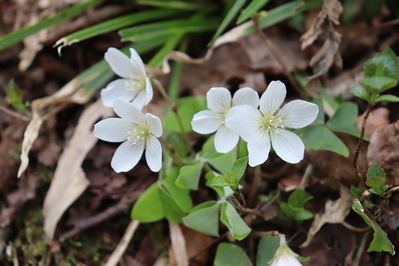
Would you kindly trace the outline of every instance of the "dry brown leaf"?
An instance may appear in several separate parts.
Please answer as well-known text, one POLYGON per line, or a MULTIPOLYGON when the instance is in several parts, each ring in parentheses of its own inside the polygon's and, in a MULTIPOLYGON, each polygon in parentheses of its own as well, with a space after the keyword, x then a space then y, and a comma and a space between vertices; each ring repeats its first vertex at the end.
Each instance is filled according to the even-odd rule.
POLYGON ((81 167, 82 163, 90 149, 94 146, 98 139, 92 134, 93 124, 102 117, 112 115, 113 111, 109 108, 104 107, 100 99, 84 111, 80 118, 74 134, 69 142, 67 147, 63 152, 58 163, 51 185, 44 202, 43 213, 45 217, 44 222, 44 230, 51 240, 53 238, 56 225, 64 212, 87 187, 89 183, 81 167))
POLYGON ((136 220, 132 220, 129 224, 123 236, 115 250, 114 250, 112 254, 105 265, 108 266, 113 266, 117 265, 125 251, 133 236, 139 224, 140 223, 136 220))
POLYGON ((371 137, 370 142, 367 153, 367 157, 369 164, 375 162, 379 164, 385 171, 387 176, 387 184, 399 184, 399 120, 394 124, 389 124, 389 125, 377 128, 371 137))
MULTIPOLYGON (((370 112, 367 122, 365 130, 365 135, 369 137, 374 133, 376 129, 383 126, 387 126, 389 123, 389 113, 390 115, 389 109, 382 107, 380 107, 370 112)), ((363 120, 363 114, 358 117, 357 122, 357 127, 360 128, 363 120)))
POLYGON ((334 30, 333 24, 339 25, 339 21, 338 19, 343 10, 341 3, 337 0, 325 0, 321 11, 308 31, 301 36, 300 40, 302 43, 301 48, 304 49, 313 43, 321 36, 325 41, 321 49, 311 58, 310 65, 313 69, 314 74, 308 78, 308 85, 313 84, 317 84, 319 81, 313 81, 326 73, 333 63, 340 68, 342 67, 342 60, 338 50, 341 40, 341 34, 334 30))
POLYGON ((343 223, 350 210, 352 205, 352 201, 353 197, 349 191, 346 187, 341 185, 340 190, 340 197, 337 201, 327 200, 325 205, 325 209, 323 214, 316 214, 314 220, 310 229, 308 233, 307 240, 299 247, 305 247, 309 245, 313 238, 323 225, 327 223, 343 223))
POLYGON ((169 221, 169 227, 172 245, 173 253, 174 261, 169 263, 171 266, 175 265, 180 266, 188 266, 188 257, 186 247, 186 242, 181 229, 179 223, 171 221, 169 221))

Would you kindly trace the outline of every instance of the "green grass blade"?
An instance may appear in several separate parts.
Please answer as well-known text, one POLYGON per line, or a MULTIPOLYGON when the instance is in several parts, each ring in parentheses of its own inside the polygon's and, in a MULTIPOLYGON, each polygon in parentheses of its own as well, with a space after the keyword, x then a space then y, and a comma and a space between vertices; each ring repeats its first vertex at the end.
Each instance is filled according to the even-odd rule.
POLYGON ((176 10, 160 9, 155 10, 143 11, 115 18, 84 29, 73 33, 64 37, 56 42, 55 46, 60 45, 60 48, 64 47, 68 45, 94 37, 111 31, 120 29, 129 26, 136 24, 159 19, 163 19, 174 16, 179 14, 180 12, 176 10))
POLYGON ((248 19, 257 12, 265 5, 270 1, 268 0, 253 0, 242 12, 237 20, 236 24, 240 24, 248 19))
POLYGON ((222 33, 233 19, 238 13, 244 4, 245 4, 246 0, 237 0, 232 7, 220 25, 212 39, 208 45, 210 46, 222 33))
POLYGON ((174 49, 179 44, 181 40, 184 36, 184 33, 179 33, 181 34, 177 34, 171 37, 150 61, 148 64, 150 66, 158 68, 162 65, 162 62, 167 54, 168 53, 174 49))
POLYGON ((161 0, 163 1, 149 0, 140 0, 136 2, 136 3, 144 5, 173 9, 188 10, 194 11, 195 10, 203 9, 205 5, 204 4, 196 3, 192 3, 185 1, 169 1, 161 0))
POLYGON ((201 19, 195 18, 196 19, 184 20, 185 19, 159 22, 142 25, 133 27, 119 31, 123 41, 127 41, 138 42, 178 34, 186 33, 203 32, 213 30, 217 28, 220 22, 216 19, 202 18, 201 19))
POLYGON ((73 6, 60 12, 53 16, 42 20, 36 24, 19 30, 6 35, 0 38, 0 51, 8 47, 21 41, 25 38, 40 31, 41 30, 49 27, 59 23, 75 16, 79 14, 101 1, 102 0, 92 0, 73 6))

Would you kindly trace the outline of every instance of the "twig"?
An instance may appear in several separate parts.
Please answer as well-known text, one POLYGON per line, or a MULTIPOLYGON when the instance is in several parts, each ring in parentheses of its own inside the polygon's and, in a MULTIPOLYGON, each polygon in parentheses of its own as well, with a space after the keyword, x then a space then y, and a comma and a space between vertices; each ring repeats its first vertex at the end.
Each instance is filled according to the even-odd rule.
POLYGON ((251 207, 254 202, 259 185, 261 177, 261 170, 260 165, 256 165, 254 170, 255 170, 253 183, 252 184, 250 192, 248 198, 248 206, 250 206, 251 207))
POLYGON ((383 194, 384 198, 383 204, 382 205, 378 211, 376 211, 375 215, 377 220, 379 220, 382 216, 386 210, 386 209, 388 205, 393 192, 399 191, 399 186, 396 186, 387 191, 383 194))
POLYGON ((7 109, 7 108, 0 105, 0 110, 9 115, 22 120, 28 122, 32 121, 31 120, 31 118, 25 116, 11 110, 7 109))
POLYGON ((353 226, 348 223, 344 221, 344 222, 341 223, 344 227, 350 230, 358 233, 362 233, 369 232, 372 228, 370 226, 364 227, 366 228, 361 228, 353 226))
POLYGON ((156 79, 152 78, 151 81, 155 84, 165 100, 170 105, 171 109, 176 116, 182 135, 185 141, 186 141, 189 148, 190 153, 194 156, 195 155, 195 151, 193 149, 190 144, 190 141, 187 134, 184 129, 183 124, 182 122, 176 106, 170 99, 165 90, 165 89, 161 83, 156 79))
POLYGON ((262 232, 256 231, 252 231, 251 234, 252 236, 257 237, 264 237, 271 236, 276 237, 280 236, 280 233, 277 231, 270 231, 262 232))
POLYGON ((373 109, 375 105, 376 104, 372 103, 370 104, 369 104, 367 109, 363 116, 361 131, 358 143, 355 149, 354 157, 353 160, 353 164, 352 164, 356 174, 359 179, 362 186, 364 190, 367 190, 367 188, 365 184, 365 180, 362 177, 359 171, 359 166, 357 165, 357 161, 361 150, 364 137, 365 130, 367 122, 368 117, 372 109, 373 109))
POLYGON ((287 67, 282 59, 282 58, 272 42, 262 30, 259 26, 258 19, 258 17, 254 17, 253 20, 257 31, 260 36, 264 41, 273 54, 274 56, 280 64, 283 69, 284 73, 293 87, 302 98, 308 99, 308 95, 303 91, 295 81, 287 67))
POLYGON ((167 147, 167 148, 175 158, 179 164, 183 166, 184 165, 185 165, 184 163, 175 149, 168 143, 166 141, 164 138, 160 137, 159 139, 160 139, 163 145, 167 147))

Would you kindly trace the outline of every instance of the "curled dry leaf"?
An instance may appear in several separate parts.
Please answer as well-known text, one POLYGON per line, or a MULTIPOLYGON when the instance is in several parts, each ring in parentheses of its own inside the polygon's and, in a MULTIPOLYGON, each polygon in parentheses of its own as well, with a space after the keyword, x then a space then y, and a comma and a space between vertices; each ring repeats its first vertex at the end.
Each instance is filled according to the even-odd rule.
POLYGON ((321 11, 308 31, 300 37, 302 51, 304 49, 313 43, 320 37, 325 40, 325 41, 321 49, 311 58, 310 65, 313 69, 314 74, 308 78, 308 86, 314 80, 327 73, 327 72, 333 63, 338 67, 342 67, 342 60, 338 50, 341 42, 341 34, 334 30, 333 24, 338 25, 340 24, 338 19, 343 10, 341 3, 337 0, 325 0, 321 11))
POLYGON ((327 223, 343 223, 350 210, 352 205, 352 201, 353 197, 349 191, 347 187, 340 185, 340 197, 337 201, 327 200, 325 205, 325 209, 323 214, 316 214, 314 220, 310 229, 308 233, 307 240, 299 247, 305 247, 309 245, 313 238, 323 225, 327 223))
POLYGON ((92 131, 94 123, 103 117, 112 115, 112 110, 103 106, 101 99, 85 110, 80 118, 74 134, 69 142, 67 147, 63 152, 58 163, 51 185, 44 202, 43 211, 45 217, 44 222, 44 230, 51 240, 54 235, 56 225, 66 209, 79 197, 87 187, 90 184, 81 167, 82 163, 90 149, 94 146, 98 139, 93 135, 92 131))
POLYGON ((389 125, 377 128, 371 137, 369 147, 367 153, 367 158, 370 165, 374 162, 378 163, 384 170, 387 176, 387 184, 398 184, 399 180, 399 120, 394 124, 389 124, 389 125))

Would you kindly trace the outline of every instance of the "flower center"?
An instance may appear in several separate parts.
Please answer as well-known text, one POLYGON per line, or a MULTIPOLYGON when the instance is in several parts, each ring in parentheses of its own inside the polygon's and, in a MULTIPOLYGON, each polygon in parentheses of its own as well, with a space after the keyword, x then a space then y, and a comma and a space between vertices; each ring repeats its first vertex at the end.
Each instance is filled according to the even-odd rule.
POLYGON ((130 80, 125 82, 125 86, 126 86, 128 91, 136 92, 140 92, 141 90, 145 89, 146 85, 146 79, 141 79, 137 77, 131 77, 130 80))
POLYGON ((136 124, 134 124, 131 131, 128 131, 128 135, 129 135, 127 139, 132 142, 133 145, 138 144, 136 143, 144 141, 145 144, 146 142, 146 141, 151 135, 151 129, 145 124, 140 125, 136 124))
POLYGON ((285 127, 282 120, 280 116, 272 115, 270 116, 263 116, 263 120, 261 122, 261 128, 262 128, 268 132, 273 133, 279 133, 279 129, 284 129, 285 127))

